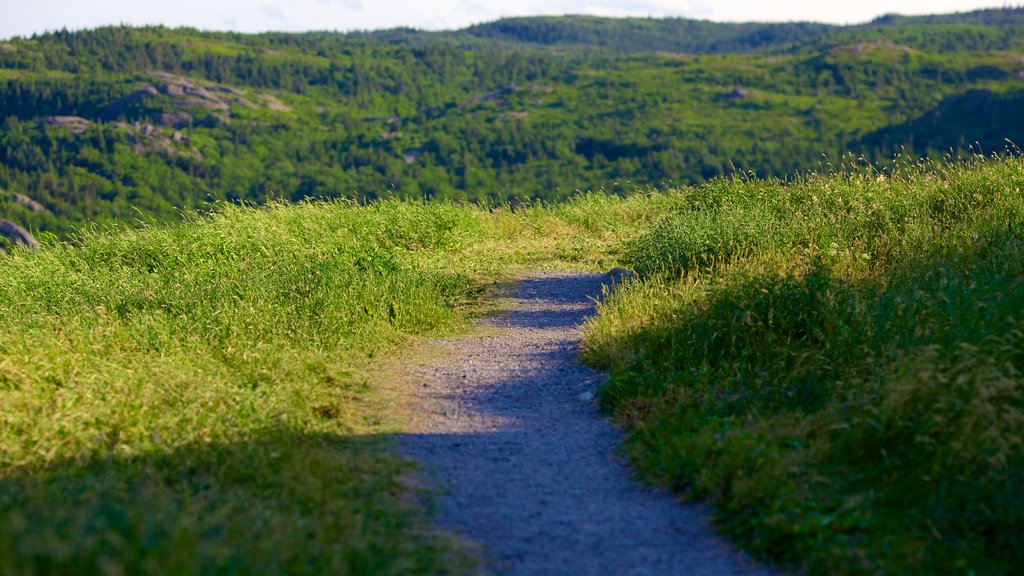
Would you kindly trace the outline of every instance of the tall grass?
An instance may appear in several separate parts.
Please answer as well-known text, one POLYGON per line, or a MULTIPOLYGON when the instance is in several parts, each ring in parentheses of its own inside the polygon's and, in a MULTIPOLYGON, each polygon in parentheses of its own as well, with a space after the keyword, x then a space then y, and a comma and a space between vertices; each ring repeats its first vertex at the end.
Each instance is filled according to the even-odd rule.
POLYGON ((248 208, 226 207, 178 226, 158 226, 136 231, 84 232, 75 242, 0 257, 0 574, 91 573, 341 573, 364 574, 451 573, 472 567, 464 554, 426 526, 423 510, 413 504, 402 478, 411 468, 388 448, 387 438, 401 423, 375 374, 375 360, 395 353, 415 337, 452 333, 468 325, 474 302, 488 284, 534 268, 596 269, 613 263, 623 240, 662 211, 659 199, 584 196, 563 205, 504 207, 387 202, 365 207, 334 203, 248 208))
POLYGON ((611 296, 588 328, 585 356, 613 373, 602 399, 633 432, 629 445, 636 464, 654 480, 718 504, 723 527, 756 552, 823 572, 1005 572, 1024 561, 1022 486, 1024 422, 1020 312, 1024 307, 1024 161, 980 159, 969 165, 905 166, 894 172, 847 168, 790 182, 723 178, 704 187, 622 198, 588 195, 560 205, 509 208, 388 202, 362 208, 340 203, 231 208, 176 226, 84 234, 73 243, 0 257, 0 561, 0 573, 449 573, 471 568, 471 561, 427 525, 401 479, 410 466, 387 449, 396 424, 372 368, 414 338, 460 331, 485 285, 528 269, 605 269, 622 259, 644 279, 611 296))
POLYGON ((367 385, 351 371, 413 335, 449 332, 464 322, 457 310, 476 290, 467 275, 435 267, 423 255, 455 248, 478 229, 470 213, 458 207, 388 203, 363 210, 339 205, 229 209, 186 225, 112 234, 84 234, 78 246, 55 246, 39 252, 18 252, 0 262, 0 477, 0 573, 401 573, 445 571, 457 560, 437 540, 426 536, 411 507, 402 504, 402 463, 381 450, 373 421, 381 416, 359 407, 367 385))
POLYGON ((1024 161, 975 159, 971 164, 908 166, 884 175, 867 168, 849 168, 792 182, 733 179, 678 193, 679 207, 628 246, 625 259, 647 279, 611 298, 588 328, 585 355, 589 361, 614 373, 602 400, 632 432, 629 448, 636 464, 654 480, 717 504, 721 525, 754 552, 824 573, 1007 573, 1024 564, 1024 433, 1024 195, 1024 161))

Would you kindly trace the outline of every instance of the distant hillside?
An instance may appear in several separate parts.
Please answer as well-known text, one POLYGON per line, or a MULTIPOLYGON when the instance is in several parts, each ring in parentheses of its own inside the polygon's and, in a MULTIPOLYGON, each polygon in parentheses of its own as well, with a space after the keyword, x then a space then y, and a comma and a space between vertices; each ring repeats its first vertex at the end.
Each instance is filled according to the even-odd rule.
POLYGON ((1024 141, 1013 98, 1024 88, 1024 9, 1004 9, 935 17, 884 17, 866 25, 838 27, 810 24, 725 24, 675 19, 613 19, 582 17, 508 19, 455 32, 396 30, 365 33, 246 34, 201 32, 189 29, 111 27, 0 42, 0 217, 32 230, 66 234, 85 222, 172 220, 214 198, 258 203, 275 198, 344 197, 365 200, 391 196, 461 200, 562 199, 587 189, 616 193, 649 186, 700 182, 735 170, 783 178, 849 151, 882 161, 912 141, 914 153, 933 154, 971 142, 1024 141), (973 94, 992 94, 992 104, 982 109, 957 103, 973 94))
POLYGON ((624 53, 647 52, 674 52, 692 54, 715 54, 748 52, 801 42, 822 36, 836 28, 830 25, 806 23, 763 24, 759 23, 736 24, 674 18, 665 19, 637 18, 606 18, 583 16, 512 18, 470 27, 464 32, 475 37, 550 46, 583 46, 624 53))
POLYGON ((885 15, 863 25, 838 26, 809 22, 769 23, 726 23, 678 18, 613 18, 585 16, 539 17, 510 18, 472 26, 458 33, 486 40, 568 48, 581 47, 619 53, 672 52, 691 54, 733 54, 792 47, 820 39, 842 38, 846 40, 887 36, 899 37, 913 45, 931 42, 931 37, 960 35, 961 45, 949 49, 977 49, 978 41, 987 41, 1005 48, 1016 38, 1021 38, 1018 30, 1008 37, 1006 31, 1024 26, 1024 10, 1016 7, 928 16, 885 15), (979 27, 996 29, 982 31, 979 27))
POLYGON ((1024 11, 1020 8, 1008 8, 996 8, 946 14, 915 16, 907 16, 896 14, 889 14, 878 18, 872 21, 871 25, 881 26, 888 25, 923 24, 934 25, 948 25, 952 24, 989 26, 1007 28, 1018 27, 1024 25, 1024 11))
POLYGON ((987 154, 1004 150, 1009 145, 1024 148, 1024 141, 1011 140, 1012 144, 1006 142, 1011 135, 1024 136, 1024 90, 1003 94, 981 89, 946 98, 938 106, 919 117, 898 125, 888 127, 866 135, 861 141, 861 147, 888 150, 901 145, 912 155, 920 153, 963 154, 971 151, 987 154))

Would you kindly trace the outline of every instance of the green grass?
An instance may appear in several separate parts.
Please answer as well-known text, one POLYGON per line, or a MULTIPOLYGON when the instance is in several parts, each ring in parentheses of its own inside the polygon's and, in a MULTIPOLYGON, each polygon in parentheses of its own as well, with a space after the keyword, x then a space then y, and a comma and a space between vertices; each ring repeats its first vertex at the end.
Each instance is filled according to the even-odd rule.
POLYGON ((628 244, 624 260, 645 278, 608 301, 588 327, 584 356, 613 375, 601 399, 632 432, 627 448, 637 466, 653 481, 714 503, 721 527, 758 555, 806 567, 811 573, 1008 573, 1024 562, 1024 503, 1018 497, 1024 487, 1024 360, 1021 325, 1024 315, 1024 161, 977 159, 969 165, 905 165, 889 175, 849 166, 831 175, 812 175, 791 182, 733 179, 675 192, 677 209, 628 244))
POLYGON ((391 574, 460 572, 473 566, 469 555, 427 526, 416 490, 402 480, 413 467, 393 453, 387 438, 401 426, 386 377, 376 372, 377 360, 393 357, 418 337, 450 334, 466 328, 485 286, 525 268, 599 268, 613 261, 612 250, 636 224, 656 218, 658 202, 590 196, 557 207, 525 206, 515 212, 466 205, 389 202, 360 207, 340 202, 245 208, 219 206, 216 213, 178 225, 84 233, 74 242, 0 257, 0 460, 0 574, 232 573, 391 574))
POLYGON ((605 270, 620 262, 637 269, 642 279, 608 298, 586 331, 585 358, 612 373, 601 400, 631 432, 627 450, 649 479, 716 505, 722 528, 754 553, 818 573, 1002 573, 1023 562, 1024 412, 1021 313, 1024 308, 1024 160, 976 160, 969 164, 906 166, 885 173, 850 167, 794 180, 718 179, 702 187, 620 197, 588 194, 557 205, 485 206, 394 201, 364 206, 335 202, 244 208, 223 205, 181 224, 82 233, 71 241, 0 257, 0 545, 0 574, 61 573, 456 573, 473 570, 473 556, 430 526, 418 498, 428 496, 405 480, 413 466, 394 454, 388 439, 403 426, 390 377, 379 370, 419 338, 457 333, 470 325, 487 285, 535 269, 605 270))
POLYGON ((367 386, 352 372, 367 359, 392 349, 410 335, 443 333, 460 327, 458 308, 475 290, 466 275, 437 269, 418 255, 447 248, 475 226, 463 209, 392 204, 359 211, 340 205, 234 209, 181 226, 83 237, 81 247, 55 246, 37 253, 20 252, 0 262, 0 323, 6 336, 0 344, 0 551, 3 573, 402 573, 443 571, 459 560, 423 529, 410 506, 404 505, 400 476, 408 467, 380 449, 378 415, 361 408, 367 386))

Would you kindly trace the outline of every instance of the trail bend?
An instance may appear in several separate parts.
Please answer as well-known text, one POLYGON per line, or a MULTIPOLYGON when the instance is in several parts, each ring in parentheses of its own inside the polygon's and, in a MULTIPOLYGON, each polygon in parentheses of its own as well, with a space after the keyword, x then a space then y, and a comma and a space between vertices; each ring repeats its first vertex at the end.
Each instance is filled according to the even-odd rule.
POLYGON ((481 546, 487 573, 518 575, 572 574, 577 575, 767 575, 775 572, 752 561, 713 531, 706 506, 682 503, 670 494, 641 486, 617 453, 621 434, 603 417, 590 397, 602 381, 602 375, 579 363, 580 325, 594 310, 594 298, 600 295, 604 274, 541 273, 517 283, 507 312, 483 321, 483 335, 444 339, 445 357, 408 368, 418 413, 413 431, 400 437, 402 452, 423 464, 427 474, 443 491, 436 503, 435 523, 481 546))

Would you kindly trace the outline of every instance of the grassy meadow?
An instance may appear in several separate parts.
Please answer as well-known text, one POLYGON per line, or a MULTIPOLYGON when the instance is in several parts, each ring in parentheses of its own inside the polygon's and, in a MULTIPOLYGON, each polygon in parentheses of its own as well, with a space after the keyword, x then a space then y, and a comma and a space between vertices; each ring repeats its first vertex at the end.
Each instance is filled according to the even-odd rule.
POLYGON ((444 537, 429 530, 403 477, 412 468, 389 449, 386 436, 401 424, 373 371, 376 360, 393 356, 415 337, 449 334, 466 327, 486 286, 523 268, 607 266, 630 224, 655 218, 658 203, 591 196, 556 207, 528 206, 516 212, 468 205, 385 202, 363 207, 341 202, 245 208, 226 206, 180 225, 156 225, 140 230, 91 231, 38 251, 17 250, 0 260, 0 556, 0 574, 277 573, 403 574, 460 572, 472 562, 444 537))
POLYGON ((887 172, 849 166, 784 182, 751 178, 718 179, 705 185, 627 196, 584 195, 565 203, 517 207, 388 201, 362 206, 340 201, 245 207, 221 205, 182 224, 84 231, 65 243, 48 238, 45 249, 0 256, 0 564, 0 573, 355 574, 462 573, 473 571, 473 556, 428 524, 417 489, 404 480, 413 467, 395 454, 388 440, 403 422, 377 362, 395 358, 418 338, 458 333, 479 313, 489 285, 537 269, 605 270, 620 263, 636 270, 639 278, 607 298, 588 325, 583 358, 611 374, 600 400, 630 432, 627 449, 637 468, 653 482, 715 504, 722 529, 755 554, 819 573, 1005 573, 1024 562, 1024 472, 1023 319, 1024 288, 1024 161, 979 159, 967 164, 907 164, 887 172))
POLYGON ((758 555, 828 574, 1010 573, 1024 561, 1024 306, 1024 161, 977 158, 969 164, 906 163, 890 173, 852 165, 786 182, 736 178, 677 192, 678 207, 645 232, 627 242, 623 258, 643 279, 606 302, 588 328, 584 355, 589 362, 612 372, 601 401, 631 433, 627 449, 637 467, 651 480, 716 505, 721 528, 758 555))

